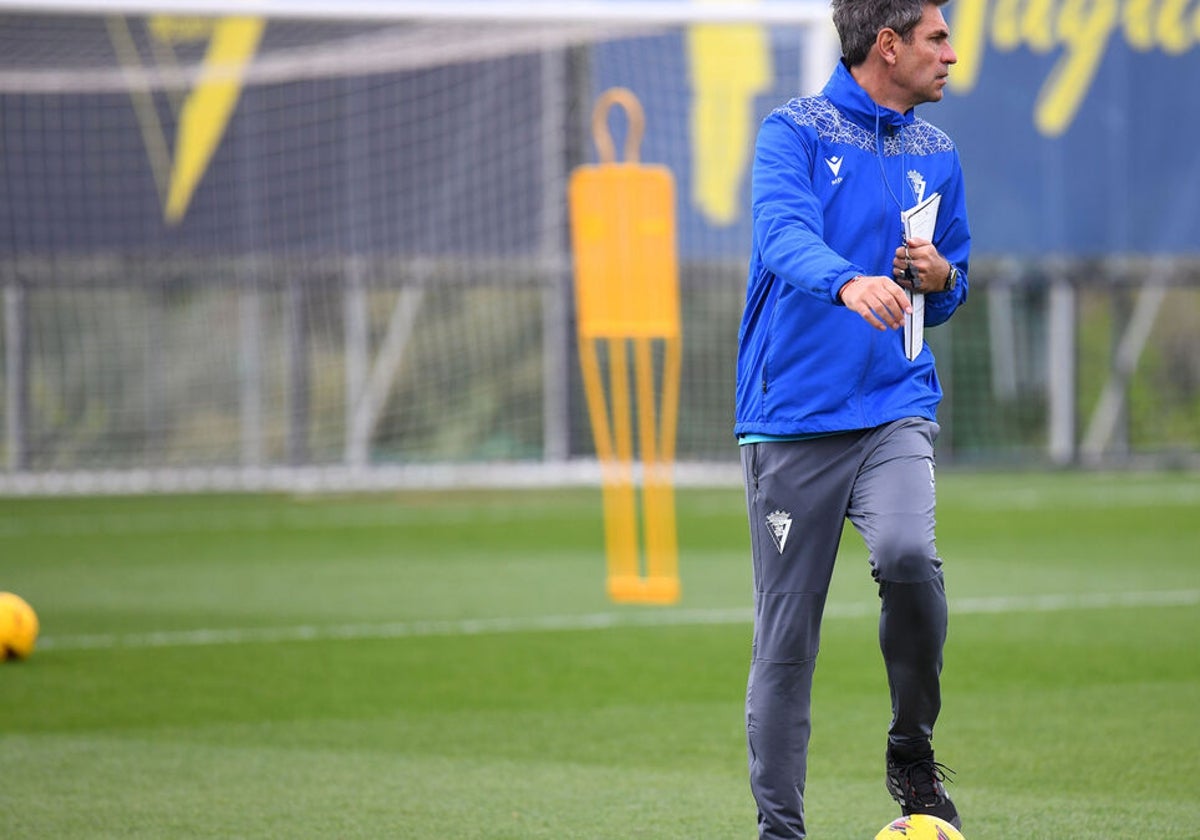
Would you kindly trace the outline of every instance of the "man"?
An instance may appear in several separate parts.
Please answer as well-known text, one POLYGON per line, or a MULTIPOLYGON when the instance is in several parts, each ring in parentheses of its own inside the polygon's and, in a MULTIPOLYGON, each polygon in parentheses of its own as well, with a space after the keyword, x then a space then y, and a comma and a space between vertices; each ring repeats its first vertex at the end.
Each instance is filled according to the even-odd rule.
POLYGON ((910 361, 899 329, 911 310, 907 290, 924 293, 926 327, 942 324, 966 300, 969 236, 959 155, 947 135, 913 114, 915 105, 941 100, 949 69, 956 60, 939 0, 833 0, 833 18, 841 40, 843 58, 820 95, 792 100, 765 119, 757 141, 752 190, 753 244, 745 309, 739 335, 736 427, 741 449, 752 541, 756 623, 745 710, 751 787, 758 806, 760 838, 805 838, 803 809, 810 724, 810 697, 822 613, 846 517, 864 538, 881 600, 879 636, 891 694, 892 720, 887 736, 885 785, 906 813, 927 813, 962 824, 944 785, 946 768, 935 761, 931 741, 941 703, 940 676, 947 621, 946 595, 935 540, 934 438, 941 390, 928 346, 910 361), (941 200, 932 239, 905 238, 900 213, 937 192, 941 200))

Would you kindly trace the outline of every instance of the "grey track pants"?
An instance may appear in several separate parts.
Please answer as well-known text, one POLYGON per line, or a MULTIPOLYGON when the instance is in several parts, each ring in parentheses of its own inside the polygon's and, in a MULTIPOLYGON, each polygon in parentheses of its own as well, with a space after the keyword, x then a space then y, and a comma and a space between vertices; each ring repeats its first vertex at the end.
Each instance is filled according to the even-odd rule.
POLYGON ((902 750, 927 749, 940 708, 940 674, 948 619, 940 559, 935 548, 935 496, 933 443, 939 427, 925 419, 909 418, 872 429, 795 442, 771 442, 743 445, 741 451, 751 535, 755 597, 754 638, 746 701, 746 720, 751 790, 758 806, 760 838, 805 838, 804 805, 812 679, 819 646, 820 625, 845 519, 849 519, 864 539, 881 600, 879 634, 891 695, 893 717, 888 734, 889 745, 902 750))

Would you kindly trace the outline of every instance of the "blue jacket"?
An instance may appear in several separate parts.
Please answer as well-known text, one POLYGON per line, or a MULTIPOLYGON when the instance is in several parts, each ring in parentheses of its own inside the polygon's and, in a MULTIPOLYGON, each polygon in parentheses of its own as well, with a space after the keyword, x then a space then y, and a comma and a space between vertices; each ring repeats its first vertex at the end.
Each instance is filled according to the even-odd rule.
POLYGON ((936 191, 942 195, 933 241, 940 253, 961 271, 955 291, 926 294, 925 327, 943 323, 966 299, 970 239, 960 161, 954 144, 943 132, 908 111, 905 115, 876 105, 840 62, 821 95, 794 99, 768 116, 759 130, 752 176, 752 248, 745 308, 739 334, 735 433, 790 436, 864 429, 912 416, 934 420, 942 392, 928 344, 912 362, 904 355, 902 330, 878 331, 837 300, 843 283, 858 274, 891 276, 894 250, 903 244, 901 212, 936 191))

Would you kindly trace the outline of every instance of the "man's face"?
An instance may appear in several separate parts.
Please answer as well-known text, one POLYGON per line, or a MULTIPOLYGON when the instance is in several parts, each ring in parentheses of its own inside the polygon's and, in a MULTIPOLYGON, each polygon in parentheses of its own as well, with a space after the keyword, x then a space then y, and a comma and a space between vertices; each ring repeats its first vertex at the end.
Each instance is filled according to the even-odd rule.
POLYGON ((922 19, 911 32, 908 41, 901 39, 897 46, 897 62, 893 71, 893 81, 909 101, 909 107, 928 102, 941 101, 948 76, 949 66, 957 62, 957 57, 949 41, 949 30, 940 8, 928 2, 924 7, 922 19))

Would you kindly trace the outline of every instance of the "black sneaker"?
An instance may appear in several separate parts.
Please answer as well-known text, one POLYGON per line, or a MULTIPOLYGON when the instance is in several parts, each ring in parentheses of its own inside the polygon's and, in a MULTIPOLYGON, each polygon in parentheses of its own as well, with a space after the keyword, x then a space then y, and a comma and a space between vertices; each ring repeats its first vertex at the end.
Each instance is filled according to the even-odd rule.
POLYGON ((901 807, 903 815, 926 814, 937 817, 960 829, 962 825, 957 809, 947 793, 944 783, 954 772, 944 765, 934 760, 932 752, 925 757, 910 761, 898 761, 889 752, 887 760, 886 785, 888 791, 901 807))

